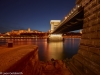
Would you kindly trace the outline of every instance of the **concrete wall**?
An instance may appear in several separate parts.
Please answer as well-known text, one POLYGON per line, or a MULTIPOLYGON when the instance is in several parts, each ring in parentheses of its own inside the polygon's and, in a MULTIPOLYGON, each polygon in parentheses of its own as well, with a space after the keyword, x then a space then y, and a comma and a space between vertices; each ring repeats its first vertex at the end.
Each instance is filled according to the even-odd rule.
POLYGON ((3 72, 11 73, 9 72, 14 73, 12 72, 20 73, 20 75, 37 75, 41 74, 41 68, 38 57, 38 48, 36 48, 36 49, 29 53, 28 52, 26 56, 25 54, 23 58, 22 58, 14 64, 11 66, 9 66, 11 67, 6 70, 3 72))
POLYGON ((81 4, 84 8, 84 18, 82 36, 79 49, 77 54, 73 56, 74 57, 70 60, 69 65, 69 66, 71 70, 74 74, 75 75, 100 75, 100 0, 77 0, 76 2, 77 4, 81 4))
MULTIPOLYGON (((36 51, 29 59, 29 61, 26 61, 27 63, 24 67, 22 71, 23 75, 40 75, 41 73, 42 68, 39 61, 38 56, 38 51, 36 51)), ((23 62, 25 62, 24 60, 23 62)))

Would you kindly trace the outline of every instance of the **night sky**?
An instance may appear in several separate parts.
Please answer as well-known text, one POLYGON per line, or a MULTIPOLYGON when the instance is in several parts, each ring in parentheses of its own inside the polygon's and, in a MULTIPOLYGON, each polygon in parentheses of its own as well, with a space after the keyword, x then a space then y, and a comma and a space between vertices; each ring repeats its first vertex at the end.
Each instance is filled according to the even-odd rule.
POLYGON ((47 32, 49 29, 50 31, 50 20, 62 20, 71 10, 75 5, 75 1, 77 0, 0 0, 0 32, 2 33, 13 30, 26 29, 31 28, 31 30, 37 30, 47 32))

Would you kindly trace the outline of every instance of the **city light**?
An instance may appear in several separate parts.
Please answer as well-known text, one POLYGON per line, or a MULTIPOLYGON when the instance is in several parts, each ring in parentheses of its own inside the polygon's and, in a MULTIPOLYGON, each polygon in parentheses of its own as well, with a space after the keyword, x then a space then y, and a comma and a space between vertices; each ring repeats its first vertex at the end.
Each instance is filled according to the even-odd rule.
POLYGON ((62 34, 51 34, 50 37, 62 37, 62 34))
MULTIPOLYGON (((65 20, 72 14, 73 14, 76 9, 80 7, 80 5, 76 5, 70 12, 64 19, 65 20)), ((62 20, 61 24, 63 22, 62 20)))

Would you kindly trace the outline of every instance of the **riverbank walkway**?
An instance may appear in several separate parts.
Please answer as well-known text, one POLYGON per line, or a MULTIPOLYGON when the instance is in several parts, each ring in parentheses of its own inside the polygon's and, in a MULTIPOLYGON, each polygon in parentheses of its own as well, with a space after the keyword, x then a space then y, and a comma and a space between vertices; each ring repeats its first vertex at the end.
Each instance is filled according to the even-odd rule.
MULTIPOLYGON (((35 52, 33 51, 38 47, 35 45, 19 45, 17 46, 16 46, 9 48, 6 46, 1 46, 0 49, 0 72, 3 72, 10 68, 12 67, 10 66, 12 66, 21 60, 23 59, 21 58, 27 57, 25 56, 31 53, 31 52, 35 52)), ((26 62, 26 61, 25 60, 25 62, 26 62)), ((16 67, 17 67, 17 66, 16 65, 16 67)))

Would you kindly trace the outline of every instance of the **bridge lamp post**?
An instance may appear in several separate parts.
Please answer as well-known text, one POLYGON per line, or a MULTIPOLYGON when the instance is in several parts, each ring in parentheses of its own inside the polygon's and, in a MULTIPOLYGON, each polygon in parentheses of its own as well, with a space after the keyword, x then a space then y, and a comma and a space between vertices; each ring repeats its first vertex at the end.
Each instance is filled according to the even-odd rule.
POLYGON ((75 6, 79 8, 80 6, 81 5, 77 5, 75 6))

